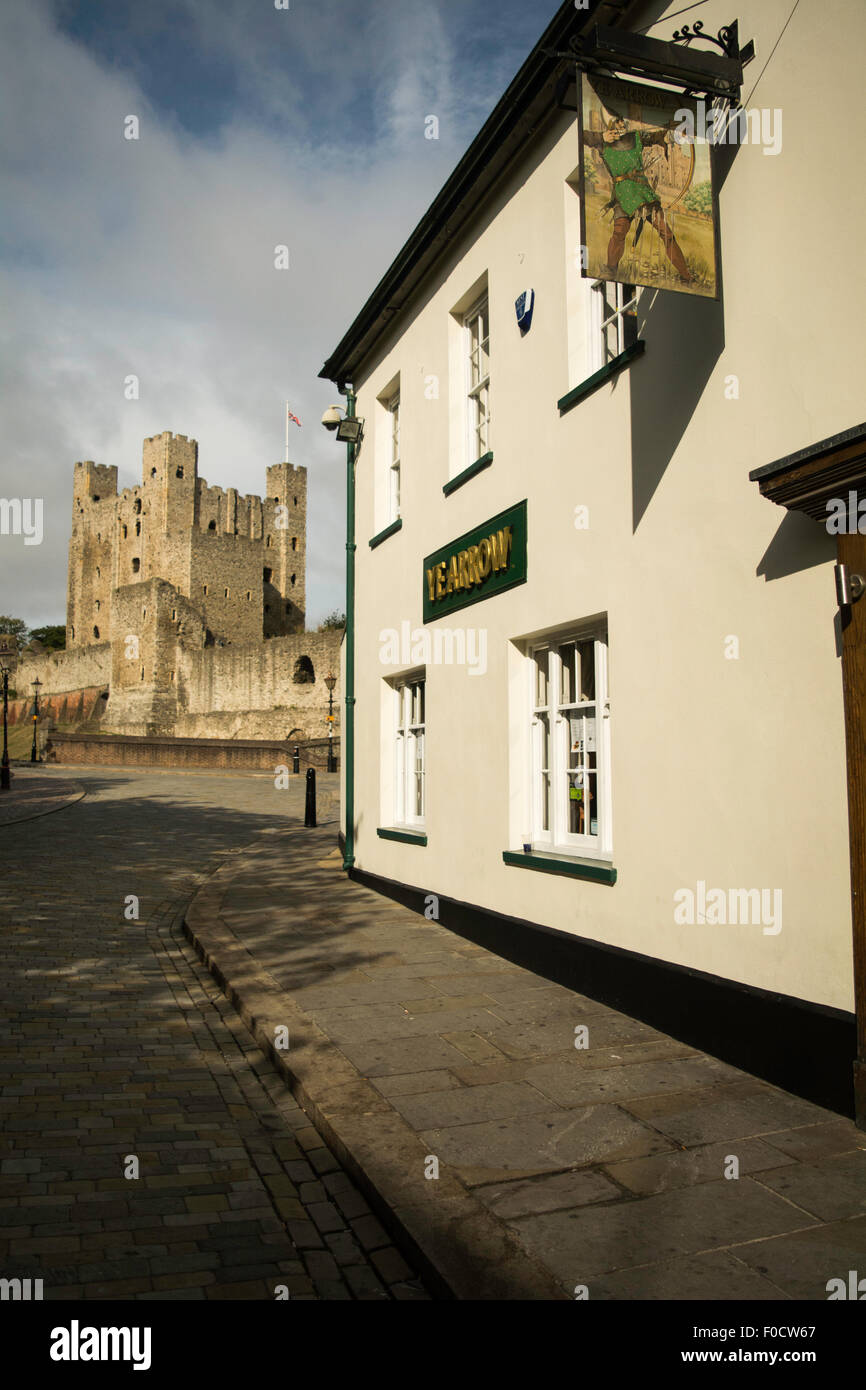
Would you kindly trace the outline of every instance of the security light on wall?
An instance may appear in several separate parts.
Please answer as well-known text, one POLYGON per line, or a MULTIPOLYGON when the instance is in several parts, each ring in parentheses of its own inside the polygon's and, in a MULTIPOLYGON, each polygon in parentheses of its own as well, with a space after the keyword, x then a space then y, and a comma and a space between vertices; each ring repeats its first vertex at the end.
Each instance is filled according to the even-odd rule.
POLYGON ((342 442, 360 444, 363 434, 364 421, 356 417, 344 417, 337 430, 337 439, 342 442))
POLYGON ((357 417, 344 415, 340 406, 332 404, 324 414, 321 422, 324 427, 330 431, 336 431, 337 441, 359 445, 363 437, 363 432, 364 421, 357 417))

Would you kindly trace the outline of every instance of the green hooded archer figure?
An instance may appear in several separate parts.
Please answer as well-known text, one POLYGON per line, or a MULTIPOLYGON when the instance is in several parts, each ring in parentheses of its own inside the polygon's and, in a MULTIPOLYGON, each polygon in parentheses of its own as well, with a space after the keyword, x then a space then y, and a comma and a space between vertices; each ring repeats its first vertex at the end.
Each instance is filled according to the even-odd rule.
MULTIPOLYGON (((605 209, 613 210, 613 229, 608 248, 606 269, 614 276, 623 253, 630 225, 636 215, 652 224, 662 241, 666 254, 683 282, 693 283, 694 277, 689 270, 682 251, 666 219, 662 205, 643 168, 643 149, 648 145, 667 145, 667 129, 630 130, 623 117, 612 117, 603 132, 584 131, 583 138, 585 145, 598 149, 612 181, 611 197, 605 209)), ((635 244, 643 228, 639 225, 635 239, 635 244)))

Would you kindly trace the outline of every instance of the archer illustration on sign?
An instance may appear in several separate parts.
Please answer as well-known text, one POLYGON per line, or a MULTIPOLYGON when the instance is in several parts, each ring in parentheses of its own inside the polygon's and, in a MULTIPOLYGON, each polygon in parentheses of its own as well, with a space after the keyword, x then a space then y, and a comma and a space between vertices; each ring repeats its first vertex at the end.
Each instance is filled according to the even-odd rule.
POLYGON ((711 298, 718 298, 717 233, 717 204, 708 142, 687 135, 697 127, 683 118, 696 103, 668 90, 593 75, 583 78, 579 108, 581 164, 581 240, 586 252, 582 265, 583 277, 688 293, 711 298))

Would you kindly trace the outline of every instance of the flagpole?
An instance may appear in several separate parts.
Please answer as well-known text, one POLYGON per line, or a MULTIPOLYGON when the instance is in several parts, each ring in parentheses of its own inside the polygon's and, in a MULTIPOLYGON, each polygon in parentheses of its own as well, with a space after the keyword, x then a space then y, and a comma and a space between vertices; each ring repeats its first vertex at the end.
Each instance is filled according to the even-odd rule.
POLYGON ((286 402, 285 436, 285 458, 284 463, 289 464, 289 403, 286 402))

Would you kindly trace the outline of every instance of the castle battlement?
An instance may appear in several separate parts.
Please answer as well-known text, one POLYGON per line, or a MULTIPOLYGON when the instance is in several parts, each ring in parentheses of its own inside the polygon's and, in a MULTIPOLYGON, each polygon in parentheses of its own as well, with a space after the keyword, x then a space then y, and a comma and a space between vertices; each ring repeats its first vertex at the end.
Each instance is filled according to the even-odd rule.
POLYGON ((86 461, 74 465, 72 537, 70 541, 67 604, 67 648, 87 646, 113 639, 113 602, 118 590, 158 579, 173 587, 197 612, 210 639, 228 644, 296 633, 304 630, 306 535, 306 468, 284 463, 266 468, 267 495, 239 494, 236 489, 210 486, 198 474, 198 443, 192 438, 166 431, 143 440, 141 484, 117 492, 117 467, 86 461))

